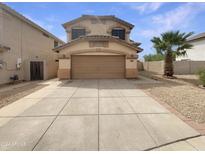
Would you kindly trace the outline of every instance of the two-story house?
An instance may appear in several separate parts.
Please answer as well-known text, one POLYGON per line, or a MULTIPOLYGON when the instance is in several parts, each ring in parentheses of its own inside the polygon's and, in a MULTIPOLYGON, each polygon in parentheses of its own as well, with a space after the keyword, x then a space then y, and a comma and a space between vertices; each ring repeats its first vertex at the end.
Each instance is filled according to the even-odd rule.
POLYGON ((63 79, 82 79, 115 78, 137 78, 137 61, 138 53, 143 50, 139 47, 140 43, 130 40, 130 33, 134 26, 131 24, 112 15, 106 16, 83 15, 78 18, 63 24, 63 26, 67 33, 67 43, 62 45, 55 48, 54 49, 55 52, 59 53, 59 59, 58 78, 63 79))
POLYGON ((0 85, 5 83, 10 82, 10 79, 17 75, 19 80, 37 80, 48 79, 56 77, 57 73, 58 65, 57 58, 57 54, 53 52, 53 48, 64 43, 64 42, 49 32, 30 20, 25 17, 11 8, 4 4, 0 3, 0 85))

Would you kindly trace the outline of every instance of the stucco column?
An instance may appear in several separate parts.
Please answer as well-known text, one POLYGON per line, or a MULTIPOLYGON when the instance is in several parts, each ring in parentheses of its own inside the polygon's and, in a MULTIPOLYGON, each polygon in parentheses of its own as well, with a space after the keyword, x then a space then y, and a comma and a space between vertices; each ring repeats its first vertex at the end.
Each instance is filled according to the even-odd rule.
POLYGON ((71 59, 59 59, 59 63, 58 74, 58 78, 61 79, 70 79, 71 77, 71 72, 70 74, 71 66, 71 59))
POLYGON ((135 57, 126 57, 126 78, 136 78, 138 73, 137 66, 137 58, 135 57))
POLYGON ((66 29, 66 32, 67 42, 71 41, 71 30, 70 29, 66 29))
POLYGON ((128 42, 130 42, 130 31, 127 31, 125 34, 125 40, 128 42))

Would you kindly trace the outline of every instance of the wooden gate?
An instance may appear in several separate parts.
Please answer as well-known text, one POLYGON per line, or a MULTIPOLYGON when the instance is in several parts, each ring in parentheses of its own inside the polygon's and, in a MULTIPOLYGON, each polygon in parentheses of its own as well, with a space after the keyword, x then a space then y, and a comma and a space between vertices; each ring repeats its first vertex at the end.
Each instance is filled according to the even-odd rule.
POLYGON ((30 64, 30 79, 33 80, 43 80, 44 78, 44 76, 43 73, 44 75, 43 71, 44 73, 43 68, 43 62, 39 61, 31 61, 30 64))

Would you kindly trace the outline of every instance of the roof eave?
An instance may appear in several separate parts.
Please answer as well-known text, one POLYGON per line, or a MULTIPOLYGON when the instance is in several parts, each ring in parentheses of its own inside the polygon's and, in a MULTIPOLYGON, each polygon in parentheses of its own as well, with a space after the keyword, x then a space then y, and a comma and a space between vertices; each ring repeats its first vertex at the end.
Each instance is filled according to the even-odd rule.
MULTIPOLYGON (((123 44, 137 51, 137 53, 141 52, 144 50, 138 46, 134 45, 135 44, 130 44, 120 39, 109 36, 103 36, 103 38, 99 38, 99 40, 105 39, 110 40, 114 40, 123 44)), ((90 40, 94 39, 90 37, 94 37, 92 36, 88 37, 90 36, 86 37, 81 37, 77 39, 62 45, 55 48, 52 50, 56 52, 61 50, 67 47, 73 43, 84 40, 90 40)))
POLYGON ((191 42, 203 39, 205 39, 205 37, 197 37, 199 38, 188 39, 187 42, 191 42))
POLYGON ((137 53, 139 53, 143 51, 143 49, 139 47, 137 51, 137 53))

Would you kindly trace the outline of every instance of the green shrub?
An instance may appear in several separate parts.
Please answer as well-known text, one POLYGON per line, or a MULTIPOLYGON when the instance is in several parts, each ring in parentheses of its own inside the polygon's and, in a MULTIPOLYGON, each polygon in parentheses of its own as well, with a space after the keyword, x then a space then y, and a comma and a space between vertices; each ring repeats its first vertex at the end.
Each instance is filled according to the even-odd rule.
POLYGON ((147 55, 144 55, 144 60, 147 61, 159 61, 164 60, 164 55, 160 54, 151 54, 147 55))
POLYGON ((205 87, 205 68, 204 70, 200 70, 198 73, 199 77, 199 79, 204 87, 205 87))

